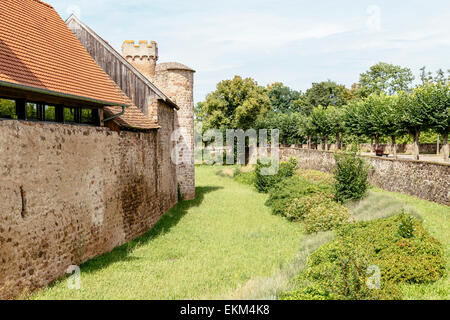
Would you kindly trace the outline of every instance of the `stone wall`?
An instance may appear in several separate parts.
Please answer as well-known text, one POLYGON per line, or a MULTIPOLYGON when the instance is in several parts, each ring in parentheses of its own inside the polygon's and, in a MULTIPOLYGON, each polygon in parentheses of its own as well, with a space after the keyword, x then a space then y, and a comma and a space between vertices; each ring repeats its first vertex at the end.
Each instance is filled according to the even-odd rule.
POLYGON ((44 286, 65 274, 68 266, 79 264, 104 253, 148 231, 160 218, 165 211, 176 204, 177 198, 175 171, 166 155, 168 146, 163 147, 160 142, 167 138, 167 133, 154 130, 146 133, 124 132, 117 133, 105 128, 7 120, 0 122, 0 298, 11 298, 21 294, 25 290, 33 290, 44 286))
POLYGON ((180 147, 178 156, 181 161, 177 164, 177 174, 180 191, 184 199, 190 200, 195 198, 195 174, 194 151, 194 105, 193 96, 194 74, 195 71, 184 65, 179 63, 169 62, 156 65, 156 75, 150 79, 169 96, 180 107, 175 116, 175 129, 181 129, 175 133, 175 139, 179 136, 177 143, 180 147))
MULTIPOLYGON (((450 164, 426 162, 410 160, 398 160, 376 157, 364 156, 363 158, 368 162, 372 169, 370 175, 370 183, 385 190, 403 193, 446 205, 450 205, 450 164)), ((335 165, 334 156, 333 152, 321 151, 296 148, 280 148, 280 156, 282 160, 286 160, 291 157, 298 158, 300 168, 332 172, 335 165)))
MULTIPOLYGON (((422 154, 437 154, 437 143, 423 143, 419 145, 419 152, 422 154)), ((413 154, 413 150, 414 146, 413 144, 397 144, 396 149, 398 153, 409 154, 413 154)), ((370 144, 360 144, 361 151, 364 153, 369 153, 374 152, 374 146, 370 144)), ((383 149, 384 153, 393 154, 393 149, 391 148, 391 144, 379 144, 379 148, 383 149)), ((312 144, 312 149, 325 150, 325 145, 320 144, 318 145, 312 144)), ((332 143, 328 145, 328 150, 332 151, 337 149, 336 144, 332 143)), ((292 146, 305 149, 309 146, 306 144, 301 144, 303 145, 297 144, 299 145, 292 145, 292 146)), ((443 154, 443 147, 441 143, 440 148, 440 153, 443 154)), ((292 147, 290 146, 285 144, 285 147, 292 147)))

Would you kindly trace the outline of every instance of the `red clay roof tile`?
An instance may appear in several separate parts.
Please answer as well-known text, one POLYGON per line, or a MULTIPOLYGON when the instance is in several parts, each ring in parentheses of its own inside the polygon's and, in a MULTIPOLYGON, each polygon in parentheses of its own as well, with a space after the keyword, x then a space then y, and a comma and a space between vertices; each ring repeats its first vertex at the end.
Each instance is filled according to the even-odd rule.
POLYGON ((115 88, 114 83, 109 77, 96 63, 53 8, 53 7, 39 0, 0 0, 0 81, 3 81, 24 86, 29 86, 73 96, 79 96, 99 101, 106 105, 106 103, 123 105, 125 101, 119 91, 115 88))

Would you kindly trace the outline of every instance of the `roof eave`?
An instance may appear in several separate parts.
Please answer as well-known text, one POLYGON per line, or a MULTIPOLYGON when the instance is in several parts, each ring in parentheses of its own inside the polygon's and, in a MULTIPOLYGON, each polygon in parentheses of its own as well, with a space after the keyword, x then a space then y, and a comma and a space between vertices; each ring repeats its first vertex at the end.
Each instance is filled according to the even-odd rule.
POLYGON ((46 95, 61 98, 78 101, 81 102, 85 102, 102 106, 114 106, 127 107, 130 105, 128 104, 113 102, 99 100, 87 97, 70 94, 59 92, 41 88, 19 84, 0 80, 0 86, 8 88, 30 92, 38 94, 46 95))
POLYGON ((174 102, 159 89, 148 79, 133 66, 121 55, 106 41, 103 39, 88 26, 79 19, 75 14, 71 14, 65 22, 67 26, 73 19, 77 23, 81 25, 88 33, 101 43, 117 58, 125 65, 139 78, 147 84, 150 88, 154 90, 156 94, 160 97, 159 101, 160 100, 166 103, 170 106, 178 110, 180 109, 178 105, 174 102))

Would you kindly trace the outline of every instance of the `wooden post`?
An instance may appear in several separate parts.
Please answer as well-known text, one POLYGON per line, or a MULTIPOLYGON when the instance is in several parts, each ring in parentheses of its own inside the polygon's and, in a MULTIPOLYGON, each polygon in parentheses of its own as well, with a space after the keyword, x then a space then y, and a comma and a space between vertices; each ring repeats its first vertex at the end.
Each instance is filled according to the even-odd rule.
POLYGON ((99 123, 100 127, 104 127, 104 121, 103 123, 104 117, 104 112, 103 108, 99 108, 98 110, 99 114, 99 123))
POLYGON ((56 122, 59 122, 64 123, 65 121, 65 119, 64 106, 60 105, 56 105, 58 106, 55 106, 55 118, 56 122))
POLYGON ((17 99, 16 102, 16 114, 19 120, 27 120, 26 104, 26 100, 24 99, 17 99))

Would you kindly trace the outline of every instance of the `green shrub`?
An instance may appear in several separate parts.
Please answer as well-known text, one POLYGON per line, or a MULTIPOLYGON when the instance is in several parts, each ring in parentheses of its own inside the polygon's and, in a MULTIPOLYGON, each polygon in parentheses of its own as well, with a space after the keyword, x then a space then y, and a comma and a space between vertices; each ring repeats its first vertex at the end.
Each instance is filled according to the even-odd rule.
POLYGON ((411 218, 413 223, 413 236, 409 238, 402 237, 398 232, 398 228, 404 217, 398 215, 393 217, 366 222, 352 223, 345 224, 337 230, 337 239, 323 246, 313 253, 308 260, 307 268, 301 273, 296 281, 300 286, 296 291, 283 295, 283 299, 308 298, 308 294, 318 295, 328 299, 400 299, 401 295, 397 284, 410 283, 425 283, 435 281, 442 277, 445 271, 445 261, 441 244, 435 239, 429 235, 423 227, 421 221, 415 218, 411 218), (380 271, 380 289, 370 289, 367 285, 367 281, 373 274, 368 271, 370 266, 376 266, 380 271), (305 285, 305 278, 310 282, 305 285))
POLYGON ((296 172, 297 175, 303 179, 304 179, 311 182, 318 183, 322 183, 333 184, 334 182, 334 178, 332 174, 319 171, 315 170, 302 169, 298 169, 296 172))
POLYGON ((287 218, 292 221, 299 221, 313 208, 317 206, 321 203, 325 201, 326 202, 333 201, 333 195, 330 193, 315 193, 310 195, 299 198, 291 199, 286 206, 285 211, 284 209, 283 215, 287 218))
POLYGON ((322 198, 321 201, 317 201, 315 205, 311 207, 309 211, 306 211, 303 217, 304 226, 307 233, 313 233, 321 231, 326 231, 334 229, 338 227, 349 220, 350 216, 347 208, 329 198, 322 198))
POLYGON ((235 180, 236 181, 240 183, 253 186, 255 183, 256 176, 255 171, 248 171, 246 172, 238 171, 235 176, 234 178, 235 180))
POLYGON ((291 177, 294 175, 297 164, 297 159, 292 158, 287 162, 280 162, 279 169, 277 173, 273 175, 262 175, 262 168, 269 168, 271 164, 263 164, 258 160, 255 172, 256 175, 255 180, 255 187, 259 192, 266 193, 275 185, 284 179, 291 177))
POLYGON ((403 211, 400 217, 400 222, 398 226, 398 233, 401 237, 405 238, 409 238, 413 237, 413 232, 415 231, 414 224, 414 217, 406 215, 403 211))
POLYGON ((357 200, 362 199, 365 195, 369 185, 368 182, 368 167, 364 160, 358 157, 354 153, 350 154, 343 154, 335 154, 336 165, 335 174, 334 173, 335 182, 334 187, 336 200, 343 202, 350 200, 357 200))
POLYGON ((293 176, 293 177, 282 180, 269 190, 269 197, 265 204, 270 207, 271 207, 272 213, 278 215, 287 216, 286 209, 293 199, 299 199, 305 196, 320 193, 332 193, 332 185, 323 183, 314 183, 303 179, 298 176, 293 176))

